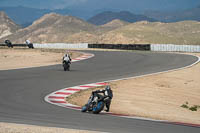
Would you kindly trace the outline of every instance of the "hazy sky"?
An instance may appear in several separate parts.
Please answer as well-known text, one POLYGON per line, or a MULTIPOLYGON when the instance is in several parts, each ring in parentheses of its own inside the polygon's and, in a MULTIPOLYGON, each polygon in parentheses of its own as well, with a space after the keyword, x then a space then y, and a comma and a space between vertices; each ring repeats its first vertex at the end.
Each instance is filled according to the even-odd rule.
POLYGON ((142 11, 147 10, 168 10, 185 9, 192 8, 197 6, 200 5, 200 0, 0 0, 0 6, 19 6, 19 5, 37 8, 43 8, 54 9, 71 7, 76 8, 74 7, 85 9, 99 9, 103 8, 112 9, 117 9, 126 10, 124 9, 131 10, 138 10, 142 11))

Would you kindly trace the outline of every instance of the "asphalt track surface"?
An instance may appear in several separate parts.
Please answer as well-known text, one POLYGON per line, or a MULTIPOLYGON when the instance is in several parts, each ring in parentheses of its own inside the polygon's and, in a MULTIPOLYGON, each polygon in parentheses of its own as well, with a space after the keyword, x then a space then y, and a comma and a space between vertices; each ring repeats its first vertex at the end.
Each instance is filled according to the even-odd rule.
POLYGON ((83 61, 72 63, 70 72, 64 72, 61 65, 55 65, 43 67, 30 68, 14 70, 6 70, 0 71, 0 122, 4 122, 28 124, 44 126, 58 127, 67 128, 87 130, 92 130, 105 132, 126 133, 124 132, 139 133, 200 133, 200 128, 187 126, 170 124, 171 123, 154 122, 145 120, 141 120, 117 117, 108 115, 98 115, 90 114, 53 105, 50 104, 44 101, 44 97, 51 92, 64 88, 78 85, 91 83, 140 75, 168 70, 186 66, 191 64, 198 60, 196 57, 187 55, 173 54, 152 53, 146 52, 110 52, 90 51, 90 53, 94 53, 95 57, 83 61))

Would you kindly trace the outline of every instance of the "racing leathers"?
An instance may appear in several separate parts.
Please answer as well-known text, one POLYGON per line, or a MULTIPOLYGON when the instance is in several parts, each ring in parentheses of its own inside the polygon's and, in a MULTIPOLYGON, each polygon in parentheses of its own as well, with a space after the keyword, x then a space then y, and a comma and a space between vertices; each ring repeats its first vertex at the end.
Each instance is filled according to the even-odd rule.
POLYGON ((71 65, 71 59, 70 55, 66 54, 65 54, 63 58, 63 63, 65 61, 70 63, 71 65))

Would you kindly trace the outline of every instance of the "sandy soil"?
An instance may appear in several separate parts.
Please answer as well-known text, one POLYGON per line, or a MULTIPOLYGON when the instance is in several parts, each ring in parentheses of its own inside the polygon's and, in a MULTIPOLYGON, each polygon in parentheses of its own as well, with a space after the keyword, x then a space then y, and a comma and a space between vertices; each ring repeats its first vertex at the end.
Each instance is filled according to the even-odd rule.
POLYGON ((77 130, 70 129, 58 128, 45 127, 37 126, 28 125, 18 124, 12 124, 4 123, 0 123, 0 133, 98 133, 96 132, 91 131, 77 130))
MULTIPOLYGON (((33 67, 50 65, 57 64, 61 64, 64 53, 66 53, 66 51, 67 50, 58 50, 44 49, 40 49, 14 48, 15 49, 0 48, 0 62, 1 62, 0 66, 0 70, 13 69, 20 68, 33 67)), ((67 51, 72 56, 70 57, 75 58, 81 55, 81 53, 71 51, 67 51)))
MULTIPOLYGON (((189 123, 200 124, 200 107, 197 111, 193 111, 181 107, 179 107, 187 102, 190 107, 194 105, 200 105, 200 62, 198 64, 192 67, 181 70, 149 76, 138 78, 134 78, 110 83, 112 90, 113 88, 114 96, 111 106, 111 112, 116 113, 125 114, 161 120, 166 120, 178 122, 184 122, 189 123)), ((76 94, 72 96, 68 99, 71 103, 76 104, 81 106, 85 104, 87 100, 90 95, 92 90, 86 90, 76 94)))

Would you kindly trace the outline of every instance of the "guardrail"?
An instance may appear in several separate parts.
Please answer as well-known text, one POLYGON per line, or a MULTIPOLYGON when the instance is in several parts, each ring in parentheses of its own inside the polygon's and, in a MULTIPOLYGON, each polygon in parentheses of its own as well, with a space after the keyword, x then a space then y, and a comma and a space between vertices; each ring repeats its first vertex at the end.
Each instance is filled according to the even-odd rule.
MULTIPOLYGON (((93 48, 110 49, 114 49, 131 50, 135 50, 152 51, 159 51, 174 52, 172 51, 179 52, 200 52, 200 45, 184 45, 166 44, 95 44, 81 43, 75 44, 57 43, 52 43, 40 44, 36 43, 32 45, 35 47, 33 48, 51 48, 64 49, 71 48, 80 49, 93 48)), ((15 47, 29 47, 25 44, 11 44, 15 47)), ((8 46, 5 44, 0 44, 0 46, 8 46)))
POLYGON ((81 49, 88 48, 88 43, 80 43, 74 44, 60 43, 49 43, 41 44, 35 43, 33 44, 34 48, 55 48, 59 49, 68 48, 81 49))
MULTIPOLYGON (((55 48, 59 49, 72 48, 77 49, 81 49, 88 48, 88 43, 81 43, 75 44, 59 43, 47 43, 43 44, 35 43, 33 45, 34 48, 52 48, 57 49, 55 48)), ((10 46, 15 47, 27 47, 31 48, 26 44, 12 44, 9 46, 6 44, 0 44, 0 46, 5 46, 12 47, 10 46)))
POLYGON ((147 51, 145 50, 150 50, 150 44, 88 44, 88 48, 94 48, 109 49, 115 49, 130 50, 143 50, 147 51))
MULTIPOLYGON (((27 47, 27 45, 25 44, 12 44, 13 46, 18 47, 27 47)), ((0 46, 8 46, 5 44, 0 44, 0 46)))
POLYGON ((183 45, 167 44, 151 44, 151 51, 159 51, 174 52, 172 51, 177 52, 200 52, 200 45, 183 45))

